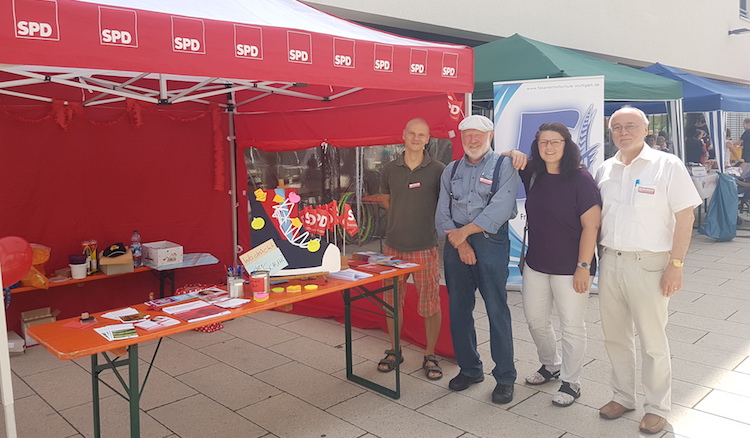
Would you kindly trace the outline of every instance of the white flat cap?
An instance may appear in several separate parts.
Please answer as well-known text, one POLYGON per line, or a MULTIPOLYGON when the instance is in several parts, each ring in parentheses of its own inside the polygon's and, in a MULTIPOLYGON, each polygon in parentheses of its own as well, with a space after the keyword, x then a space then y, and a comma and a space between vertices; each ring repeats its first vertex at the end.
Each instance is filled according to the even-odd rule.
POLYGON ((460 123, 458 127, 459 130, 464 131, 462 130, 474 129, 485 132, 494 130, 493 123, 489 118, 479 115, 472 115, 463 119, 460 123))

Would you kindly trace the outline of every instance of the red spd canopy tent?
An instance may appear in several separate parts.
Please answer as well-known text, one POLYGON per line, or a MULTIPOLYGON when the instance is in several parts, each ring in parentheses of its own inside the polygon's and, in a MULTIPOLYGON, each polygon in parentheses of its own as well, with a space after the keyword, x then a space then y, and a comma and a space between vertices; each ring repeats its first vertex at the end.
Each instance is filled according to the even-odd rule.
MULTIPOLYGON (((220 265, 179 271, 178 282, 225 280, 223 266, 234 264, 236 236, 247 229, 246 213, 237 214, 236 205, 247 205, 237 196, 246 179, 241 147, 254 147, 266 150, 291 150, 327 144, 343 147, 399 143, 405 121, 422 116, 431 125, 433 136, 449 138, 457 126, 464 94, 473 90, 473 51, 467 47, 419 41, 376 31, 332 16, 292 0, 216 0, 204 3, 173 0, 102 0, 97 2, 66 0, 7 0, 0 2, 0 145, 0 236, 15 235, 52 247, 47 272, 67 265, 67 255, 80 252, 80 241, 95 238, 101 246, 127 241, 136 227, 146 241, 169 240, 185 245, 185 252, 209 252, 220 258, 220 265)), ((132 290, 154 290, 154 278, 141 274, 87 283, 84 288, 64 287, 64 293, 31 292, 14 295, 9 312, 10 327, 18 329, 18 313, 44 305, 60 308, 66 318, 83 309, 94 311, 133 302, 132 290)))

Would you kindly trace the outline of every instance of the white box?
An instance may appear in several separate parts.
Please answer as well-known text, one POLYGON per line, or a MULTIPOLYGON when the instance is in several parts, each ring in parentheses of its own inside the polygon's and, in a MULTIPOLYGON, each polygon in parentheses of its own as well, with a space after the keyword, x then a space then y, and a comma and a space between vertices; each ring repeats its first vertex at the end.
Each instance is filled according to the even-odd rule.
POLYGON ((8 348, 10 353, 23 353, 25 349, 25 343, 23 339, 19 335, 13 331, 7 331, 8 343, 8 348))
POLYGON ((56 321, 56 317, 60 312, 60 310, 52 311, 50 307, 49 307, 26 311, 21 313, 22 329, 22 335, 25 341, 27 347, 36 345, 39 343, 27 334, 27 328, 37 325, 56 321))
POLYGON ((183 247, 175 243, 168 241, 158 241, 142 244, 142 250, 143 264, 152 267, 160 267, 171 264, 183 263, 183 247))

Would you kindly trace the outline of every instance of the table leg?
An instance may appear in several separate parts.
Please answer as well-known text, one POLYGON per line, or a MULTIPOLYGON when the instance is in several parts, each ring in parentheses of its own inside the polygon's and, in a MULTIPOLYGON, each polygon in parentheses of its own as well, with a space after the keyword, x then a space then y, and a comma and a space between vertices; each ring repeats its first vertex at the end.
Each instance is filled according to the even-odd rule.
POLYGON ((138 344, 133 344, 128 349, 128 359, 129 387, 130 422, 131 438, 140 438, 140 410, 139 406, 140 398, 140 392, 138 372, 138 344))
POLYGON ((99 374, 101 371, 98 366, 97 355, 96 353, 91 356, 92 396, 94 430, 94 438, 101 438, 100 414, 99 391, 99 374))
POLYGON ((386 286, 376 290, 371 291, 361 286, 357 288, 357 296, 352 297, 351 293, 351 289, 345 289, 343 293, 345 316, 346 367, 347 369, 347 379, 379 393, 395 399, 400 399, 400 334, 397 330, 394 335, 395 341, 395 349, 397 353, 396 359, 395 374, 395 390, 381 385, 369 380, 363 378, 354 374, 353 369, 352 330, 351 311, 352 303, 360 299, 367 299, 377 305, 384 310, 384 316, 388 318, 393 318, 394 322, 394 327, 398 327, 398 316, 397 307, 399 302, 398 295, 398 281, 395 277, 392 286, 386 286), (394 292, 394 304, 393 307, 376 295, 392 288, 394 292))

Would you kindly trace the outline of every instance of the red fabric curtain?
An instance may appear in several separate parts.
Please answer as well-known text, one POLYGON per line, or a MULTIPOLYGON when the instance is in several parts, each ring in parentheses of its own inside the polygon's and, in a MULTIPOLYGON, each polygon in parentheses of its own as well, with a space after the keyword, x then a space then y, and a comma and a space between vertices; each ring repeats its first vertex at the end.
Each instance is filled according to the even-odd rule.
MULTIPOLYGON (((128 245, 133 230, 138 229, 145 242, 167 240, 182 244, 186 253, 208 252, 220 259, 220 265, 179 270, 176 276, 178 284, 200 281, 222 282, 225 278, 223 265, 232 264, 231 207, 227 191, 228 181, 224 167, 228 161, 225 121, 215 108, 186 112, 173 108, 159 109, 132 103, 120 108, 84 108, 79 105, 56 102, 50 105, 0 107, 0 157, 0 236, 15 235, 53 248, 46 269, 49 274, 68 264, 67 255, 81 252, 81 241, 96 239, 100 248, 119 241, 128 245)), ((97 311, 146 299, 151 291, 158 292, 158 282, 149 272, 77 285, 65 286, 44 291, 15 294, 7 314, 10 328, 18 329, 18 314, 23 311, 49 306, 63 310, 61 317, 70 317, 82 311, 97 311)))

